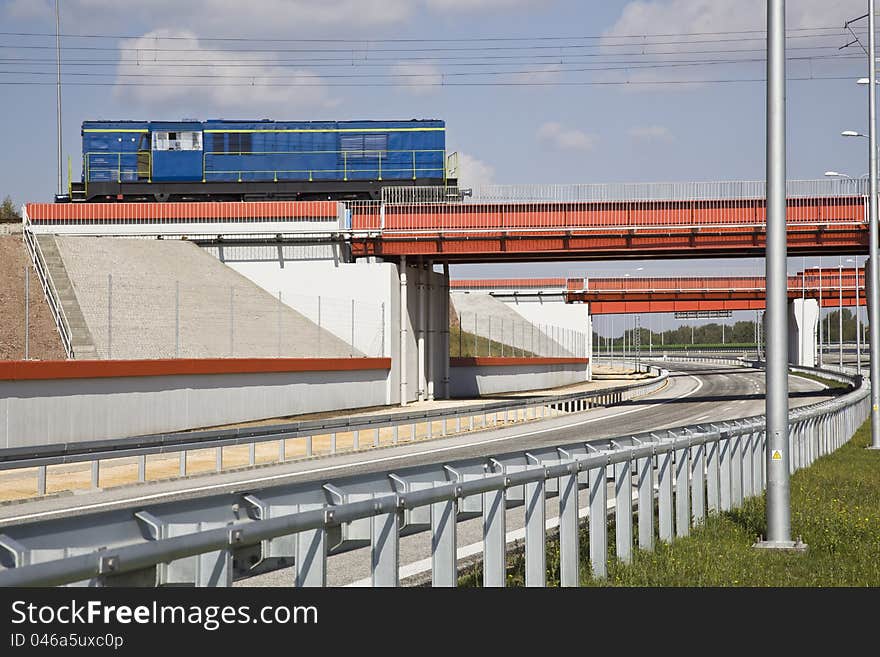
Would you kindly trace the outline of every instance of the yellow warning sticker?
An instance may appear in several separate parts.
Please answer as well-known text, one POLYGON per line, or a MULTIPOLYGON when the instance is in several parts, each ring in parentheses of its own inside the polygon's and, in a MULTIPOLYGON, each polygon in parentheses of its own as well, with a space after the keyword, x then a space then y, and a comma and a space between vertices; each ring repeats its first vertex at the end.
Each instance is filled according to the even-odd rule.
POLYGON ((780 451, 779 450, 775 450, 772 455, 772 460, 776 461, 781 460, 782 460, 782 456, 780 451))

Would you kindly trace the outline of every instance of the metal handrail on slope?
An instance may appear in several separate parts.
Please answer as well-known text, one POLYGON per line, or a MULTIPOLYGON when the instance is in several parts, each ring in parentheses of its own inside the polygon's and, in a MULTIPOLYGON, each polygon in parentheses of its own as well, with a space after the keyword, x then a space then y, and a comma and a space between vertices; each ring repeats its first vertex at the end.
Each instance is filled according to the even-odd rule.
POLYGON ((30 230, 30 222, 25 205, 21 209, 23 227, 22 235, 42 289, 60 336, 67 359, 74 358, 70 326, 62 304, 57 294, 57 288, 52 277, 37 239, 30 230))
MULTIPOLYGON (((373 586, 399 585, 399 532, 432 531, 432 584, 454 586, 458 576, 454 517, 482 517, 484 526, 483 581, 486 586, 504 586, 506 578, 506 537, 503 508, 525 505, 525 584, 543 587, 546 575, 545 497, 559 495, 560 580, 563 586, 578 586, 580 573, 578 488, 589 489, 589 557, 594 578, 607 575, 607 481, 613 478, 616 558, 625 562, 633 557, 633 485, 639 508, 652 508, 656 497, 659 510, 656 530, 653 512, 637 515, 638 546, 647 551, 657 542, 685 536, 712 511, 728 511, 764 489, 766 460, 765 416, 756 416, 735 421, 695 425, 605 440, 537 448, 526 451, 350 477, 346 480, 228 493, 189 502, 191 517, 202 518, 211 507, 213 525, 195 524, 196 529, 183 534, 161 518, 179 518, 188 502, 180 500, 129 514, 119 510, 3 528, 0 541, 8 568, 0 571, 0 586, 58 585, 85 581, 100 584, 130 584, 130 575, 147 572, 152 584, 188 582, 206 586, 231 585, 235 555, 246 556, 256 549, 263 558, 292 558, 295 586, 325 585, 327 552, 372 545, 371 571, 373 586), (90 553, 36 563, 41 551, 28 548, 27 541, 47 536, 78 546, 95 545, 90 553), (111 528, 115 543, 106 539, 111 528)), ((789 456, 791 472, 842 446, 869 415, 867 383, 853 376, 855 391, 790 412, 789 456)))

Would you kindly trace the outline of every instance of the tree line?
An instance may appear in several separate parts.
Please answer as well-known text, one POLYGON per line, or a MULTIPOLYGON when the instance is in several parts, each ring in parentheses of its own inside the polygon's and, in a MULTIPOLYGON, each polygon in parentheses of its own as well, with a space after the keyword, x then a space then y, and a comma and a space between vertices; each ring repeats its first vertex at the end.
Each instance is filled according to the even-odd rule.
MULTIPOLYGON (((661 345, 719 345, 723 344, 740 345, 755 345, 755 321, 738 321, 731 324, 710 323, 699 326, 683 324, 678 327, 661 332, 657 332, 644 327, 639 330, 640 343, 644 346, 652 343, 655 348, 661 345)), ((839 342, 840 314, 838 310, 833 310, 822 318, 822 330, 823 342, 839 342)), ((844 342, 856 342, 857 324, 855 315, 849 308, 844 308, 842 313, 843 337, 844 342)), ((622 347, 625 341, 628 346, 635 343, 636 329, 627 329, 622 335, 614 337, 611 341, 612 347, 622 347)), ((608 338, 593 331, 594 346, 601 344, 603 348, 608 342, 608 338)), ((863 336, 867 333, 867 322, 862 322, 861 328, 863 336)), ((762 341, 764 332, 762 325, 762 341)))

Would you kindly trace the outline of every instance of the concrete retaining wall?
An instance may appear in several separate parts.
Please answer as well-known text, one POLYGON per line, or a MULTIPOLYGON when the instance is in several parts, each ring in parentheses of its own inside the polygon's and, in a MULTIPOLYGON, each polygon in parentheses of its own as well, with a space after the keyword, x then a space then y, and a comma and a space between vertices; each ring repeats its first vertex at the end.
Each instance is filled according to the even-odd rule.
POLYGON ((450 382, 452 397, 468 397, 491 394, 552 388, 588 381, 589 363, 588 359, 542 358, 452 358, 450 365, 450 382))
POLYGON ((288 415, 384 405, 390 359, 288 359, 254 360, 224 359, 200 361, 99 361, 89 369, 90 362, 16 362, 0 364, 0 448, 105 439, 190 429, 288 415), (64 371, 69 365, 78 366, 77 370, 64 371))

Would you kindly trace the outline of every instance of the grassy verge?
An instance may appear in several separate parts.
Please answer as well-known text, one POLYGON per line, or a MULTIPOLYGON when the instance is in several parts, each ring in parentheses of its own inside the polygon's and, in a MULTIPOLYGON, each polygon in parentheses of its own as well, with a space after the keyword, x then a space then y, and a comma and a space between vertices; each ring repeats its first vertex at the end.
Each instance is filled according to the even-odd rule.
POLYGON ((795 376, 816 381, 823 384, 830 389, 849 389, 850 387, 848 384, 838 381, 828 379, 815 375, 807 373, 798 373, 792 372, 792 375, 795 376))
MULTIPOLYGON (((806 554, 774 553, 752 549, 753 542, 766 533, 764 498, 747 499, 742 509, 712 516, 688 537, 657 546, 652 553, 637 552, 630 566, 614 563, 614 524, 609 522, 609 578, 599 582, 590 577, 586 528, 581 534, 582 586, 787 586, 808 587, 831 586, 880 586, 880 452, 865 450, 870 438, 870 427, 866 422, 851 441, 836 452, 820 459, 810 468, 797 472, 791 479, 792 537, 801 536, 809 548, 806 554)), ((522 585, 524 560, 520 549, 508 555, 508 585, 522 585)), ((558 542, 548 541, 548 585, 558 585, 558 542)), ((461 586, 479 586, 481 574, 476 565, 460 579, 461 586)))

